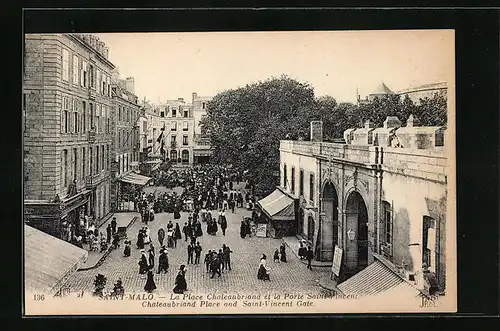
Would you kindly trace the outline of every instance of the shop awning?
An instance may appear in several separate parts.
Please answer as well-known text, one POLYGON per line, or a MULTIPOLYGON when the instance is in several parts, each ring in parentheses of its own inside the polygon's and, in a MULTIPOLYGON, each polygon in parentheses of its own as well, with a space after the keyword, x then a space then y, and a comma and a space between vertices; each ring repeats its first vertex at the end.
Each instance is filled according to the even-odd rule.
POLYGON ((52 294, 56 294, 64 284, 67 279, 88 257, 88 252, 67 242, 52 236, 27 225, 24 225, 24 270, 25 290, 30 292, 33 291, 52 294))
POLYGON ((135 173, 132 172, 124 176, 119 179, 120 181, 137 185, 143 186, 147 184, 152 178, 135 173))
POLYGON ((268 217, 272 218, 274 220, 295 220, 294 204, 294 200, 279 190, 277 189, 266 197, 258 201, 258 204, 262 210, 266 213, 268 217))
POLYGON ((381 295, 389 293, 404 293, 405 298, 415 298, 419 296, 420 292, 402 279, 386 266, 377 259, 373 263, 336 287, 345 295, 366 296, 381 295))

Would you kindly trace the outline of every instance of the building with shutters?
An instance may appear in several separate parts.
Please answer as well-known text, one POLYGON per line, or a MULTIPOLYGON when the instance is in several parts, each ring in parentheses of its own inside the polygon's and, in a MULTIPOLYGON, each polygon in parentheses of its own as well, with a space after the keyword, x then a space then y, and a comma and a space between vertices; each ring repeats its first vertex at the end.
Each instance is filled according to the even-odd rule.
POLYGON ((115 77, 112 87, 113 104, 112 105, 113 113, 112 128, 115 134, 111 147, 111 174, 112 178, 111 197, 111 207, 114 212, 119 211, 127 211, 134 210, 134 193, 138 188, 136 179, 137 175, 130 173, 135 172, 139 172, 140 146, 140 134, 139 130, 140 120, 142 116, 142 108, 138 101, 138 97, 134 93, 134 79, 130 77, 123 79, 115 77), (129 179, 133 176, 133 180, 129 179))
MULTIPOLYGON (((24 41, 23 98, 24 184, 24 220, 30 225, 61 238, 63 233, 79 234, 91 221, 99 225, 110 213, 110 149, 113 141, 111 76, 115 66, 108 59, 108 47, 93 35, 83 34, 27 34, 24 41)), ((71 240, 71 236, 65 236, 66 240, 71 240)))

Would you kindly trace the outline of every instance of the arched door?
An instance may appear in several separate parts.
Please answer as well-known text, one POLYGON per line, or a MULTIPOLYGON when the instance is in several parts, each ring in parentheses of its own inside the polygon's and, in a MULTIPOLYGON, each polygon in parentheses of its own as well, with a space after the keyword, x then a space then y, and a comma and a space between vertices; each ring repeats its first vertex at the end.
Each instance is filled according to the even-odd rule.
POLYGON ((327 183, 323 189, 321 209, 324 217, 320 226, 321 238, 320 244, 318 248, 321 261, 332 261, 334 248, 338 243, 338 229, 339 225, 338 218, 338 196, 335 188, 332 183, 327 183))
POLYGON ((358 271, 364 268, 368 265, 368 214, 366 205, 363 199, 359 193, 355 191, 349 194, 346 205, 346 214, 347 230, 352 229, 355 233, 355 237, 353 241, 348 239, 346 257, 347 269, 354 271, 358 271))
POLYGON ((189 163, 189 151, 187 150, 183 150, 181 155, 182 161, 182 163, 189 163))
POLYGON ((171 154, 170 152, 171 157, 170 158, 173 163, 176 163, 178 158, 177 151, 178 150, 171 150, 171 154))

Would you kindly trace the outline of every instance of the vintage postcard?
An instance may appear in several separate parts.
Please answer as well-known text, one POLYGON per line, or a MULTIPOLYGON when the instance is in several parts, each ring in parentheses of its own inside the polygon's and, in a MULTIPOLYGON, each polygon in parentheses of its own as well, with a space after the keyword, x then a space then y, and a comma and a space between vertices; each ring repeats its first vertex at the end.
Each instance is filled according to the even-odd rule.
POLYGON ((455 160, 455 40, 454 30, 389 30, 379 31, 200 32, 196 33, 57 33, 24 35, 23 74, 24 308, 24 315, 92 315, 263 314, 457 312, 455 160))

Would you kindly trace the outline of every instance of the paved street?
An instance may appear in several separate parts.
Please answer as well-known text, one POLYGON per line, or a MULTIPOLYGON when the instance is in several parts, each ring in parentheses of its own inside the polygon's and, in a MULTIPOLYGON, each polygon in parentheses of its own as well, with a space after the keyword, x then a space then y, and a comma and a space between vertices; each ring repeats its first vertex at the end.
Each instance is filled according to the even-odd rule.
MULTIPOLYGON (((249 238, 241 239, 239 235, 239 225, 243 217, 251 214, 244 209, 240 208, 235 210, 235 214, 227 213, 228 227, 225 238, 219 230, 216 236, 206 235, 206 224, 203 224, 203 235, 199 240, 203 250, 200 265, 189 265, 186 277, 190 293, 217 293, 284 292, 319 293, 320 289, 315 282, 325 273, 318 270, 309 271, 290 250, 287 250, 288 263, 273 263, 273 251, 280 246, 281 240, 269 238, 249 238), (233 252, 231 259, 232 268, 230 272, 225 271, 220 278, 210 279, 210 275, 206 271, 203 259, 207 249, 219 249, 223 244, 228 245, 233 252), (271 268, 271 282, 265 282, 257 279, 257 272, 262 252, 268 256, 268 264, 271 268)), ((138 262, 140 255, 140 250, 136 249, 135 244, 138 230, 143 224, 138 220, 128 229, 128 235, 132 240, 132 253, 130 257, 123 257, 123 246, 112 252, 98 268, 85 271, 80 271, 71 276, 68 283, 72 291, 93 291, 93 281, 98 272, 103 274, 108 278, 106 289, 111 291, 114 283, 121 276, 126 292, 131 293, 143 292, 146 276, 138 273, 138 262)), ((187 264, 187 243, 183 240, 179 240, 175 249, 169 249, 169 258, 170 268, 168 274, 154 274, 157 287, 156 293, 172 293, 176 274, 180 264, 187 264)), ((167 213, 156 214, 155 221, 149 224, 151 231, 151 237, 156 249, 155 273, 157 268, 158 249, 157 231, 161 223, 166 228, 167 221, 173 218, 173 214, 167 213)), ((183 224, 187 221, 188 213, 182 213, 179 225, 182 229, 183 224)))

